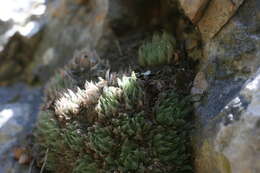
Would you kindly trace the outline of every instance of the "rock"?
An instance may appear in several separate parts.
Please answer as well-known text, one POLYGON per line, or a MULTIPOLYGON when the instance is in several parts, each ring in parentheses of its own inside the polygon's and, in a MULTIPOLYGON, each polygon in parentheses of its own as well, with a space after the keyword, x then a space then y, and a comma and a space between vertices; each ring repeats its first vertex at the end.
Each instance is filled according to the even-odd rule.
POLYGON ((11 22, 5 22, 1 20, 0 21, 0 29, 1 27, 0 32, 0 53, 4 48, 5 43, 6 45, 7 39, 4 35, 11 27, 12 26, 11 22))
POLYGON ((185 46, 188 51, 193 49, 197 47, 198 45, 198 41, 194 39, 190 38, 187 38, 187 40, 185 40, 185 46))
POLYGON ((5 149, 7 147, 13 142, 13 138, 15 135, 16 134, 22 131, 22 128, 18 120, 22 118, 26 121, 24 122, 28 121, 30 112, 30 106, 27 104, 8 104, 6 105, 1 107, 0 117, 1 117, 0 123, 1 127, 1 132, 0 139, 1 149, 5 149), (7 145, 6 146, 6 147, 3 146, 7 145))
POLYGON ((223 27, 235 13, 240 6, 243 2, 245 0, 211 0, 207 8, 202 17, 197 24, 204 40, 207 40, 213 38, 223 27))
POLYGON ((195 95, 196 94, 203 94, 207 89, 208 88, 208 84, 206 80, 205 75, 203 72, 198 72, 195 78, 193 83, 193 87, 191 91, 191 93, 195 95))
POLYGON ((260 118, 260 68, 257 73, 250 79, 245 84, 240 92, 236 95, 234 99, 227 104, 216 117, 214 121, 213 119, 208 125, 210 132, 213 136, 207 138, 202 146, 199 150, 201 154, 198 155, 196 161, 198 172, 210 172, 214 173, 216 172, 227 173, 231 172, 238 173, 249 173, 260 172, 260 167, 258 163, 260 156, 260 130, 259 126, 260 118))
POLYGON ((26 70, 29 65, 33 60, 35 51, 41 38, 41 32, 37 33, 38 34, 31 36, 33 37, 25 37, 20 34, 17 32, 11 37, 5 46, 2 52, 0 52, 0 60, 1 58, 0 67, 0 84, 3 83, 5 84, 20 80, 21 79, 30 80, 30 72, 26 70))
POLYGON ((32 160, 32 158, 30 157, 31 156, 26 153, 23 153, 20 157, 18 161, 19 164, 29 164, 32 160))
POLYGON ((26 148, 22 147, 17 147, 12 150, 14 157, 15 160, 19 160, 23 153, 26 152, 26 148))
POLYGON ((18 162, 14 162, 14 158, 18 159, 20 163, 24 164, 29 162, 30 156, 25 152, 25 149, 15 150, 12 151, 12 148, 17 145, 21 145, 23 143, 27 143, 24 140, 26 135, 31 132, 37 117, 36 117, 41 101, 41 88, 31 88, 25 85, 21 84, 15 84, 17 85, 6 87, 0 87, 0 173, 10 172, 15 173, 28 172, 29 168, 18 164, 18 162))
POLYGON ((75 51, 80 50, 84 48, 95 48, 99 40, 103 33, 103 27, 105 19, 108 9, 108 0, 96 0, 82 1, 61 0, 59 1, 49 1, 46 12, 47 17, 46 20, 47 25, 44 34, 43 38, 37 50, 35 55, 36 61, 32 64, 30 68, 33 72, 40 80, 44 81, 48 80, 51 75, 57 68, 62 67, 72 58, 75 51))
MULTIPOLYGON (((222 12, 216 11, 212 18, 208 15, 208 20, 213 22, 214 16, 219 16, 219 22, 222 26, 220 30, 216 28, 212 30, 212 25, 208 25, 208 31, 204 38, 211 38, 203 40, 203 53, 204 57, 201 61, 198 76, 203 72, 208 88, 204 91, 207 93, 202 99, 199 106, 196 105, 197 133, 194 138, 196 163, 196 172, 206 173, 209 172, 215 173, 216 172, 227 173, 232 172, 236 173, 249 172, 247 173, 259 172, 259 167, 256 163, 260 158, 258 137, 259 131, 257 126, 259 110, 259 86, 251 83, 258 83, 260 62, 260 33, 258 29, 260 26, 260 17, 259 13, 260 9, 260 2, 256 0, 246 0, 240 7, 231 19, 227 19, 229 15, 233 14, 233 10, 227 10, 224 14, 228 14, 223 16, 218 13, 222 12), (247 91, 249 86, 255 86, 256 90, 247 91), (253 75, 257 72, 256 76, 253 75)), ((217 3, 212 0, 209 9, 214 7, 212 4, 217 3)), ((194 88, 196 88, 198 77, 196 78, 194 88)), ((242 1, 233 1, 240 5, 242 1)), ((221 7, 215 4, 217 10, 221 7)), ((200 25, 202 20, 197 24, 200 25)))
POLYGON ((181 7, 184 11, 185 15, 194 23, 197 23, 201 18, 203 14, 205 8, 209 2, 209 0, 179 0, 181 7))
POLYGON ((27 37, 31 37, 40 31, 45 21, 41 20, 43 15, 45 11, 45 1, 43 0, 28 0, 24 1, 21 3, 14 0, 10 0, 3 5, 0 12, 0 23, 1 27, 0 32, 0 51, 2 51, 4 47, 10 38, 11 37, 17 32, 19 32, 22 36, 27 37))
POLYGON ((201 59, 201 64, 200 71, 205 74, 205 78, 209 86, 207 90, 208 96, 203 101, 203 103, 197 111, 199 116, 202 119, 207 121, 219 113, 222 108, 240 91, 242 86, 249 77, 254 74, 260 65, 260 32, 255 28, 259 25, 257 14, 260 8, 260 3, 256 4, 254 0, 247 0, 241 7, 236 14, 214 39, 208 41, 204 41, 203 54, 205 59, 201 59))
POLYGON ((45 11, 46 5, 44 0, 27 0, 22 3, 18 2, 14 0, 11 0, 4 4, 0 11, 0 23, 1 27, 0 32, 0 85, 5 84, 9 84, 21 80, 27 81, 31 81, 31 71, 27 69, 34 58, 34 54, 41 39, 41 35, 43 31, 44 25, 43 15, 45 11))
POLYGON ((214 37, 223 27, 230 19, 236 12, 237 10, 244 1, 245 0, 191 0, 179 0, 180 5, 183 10, 185 14, 193 23, 197 25, 201 33, 203 40, 208 40, 214 37))
POLYGON ((75 3, 82 4, 86 4, 90 1, 88 0, 74 0, 77 2, 75 3))

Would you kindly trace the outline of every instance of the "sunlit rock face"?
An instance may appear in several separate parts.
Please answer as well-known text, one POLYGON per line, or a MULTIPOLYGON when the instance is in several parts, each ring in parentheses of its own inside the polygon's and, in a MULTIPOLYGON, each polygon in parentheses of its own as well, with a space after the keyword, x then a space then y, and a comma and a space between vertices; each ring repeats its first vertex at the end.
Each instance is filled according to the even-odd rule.
POLYGON ((36 60, 35 64, 41 64, 32 68, 33 72, 40 80, 44 81, 48 80, 50 76, 57 68, 62 67, 72 58, 75 52, 87 47, 95 48, 99 40, 103 33, 104 22, 108 11, 109 0, 95 0, 81 1, 61 0, 58 1, 50 1, 47 6, 46 12, 46 16, 47 24, 45 29, 43 38, 35 55, 36 60))
POLYGON ((0 136, 0 146, 1 144, 0 153, 8 147, 14 142, 14 138, 13 138, 17 133, 21 132, 23 128, 18 120, 20 118, 28 121, 30 112, 30 106, 26 104, 15 104, 11 105, 6 105, 1 107, 0 116, 0 127, 1 131, 0 136))
MULTIPOLYGON (((204 57, 201 60, 201 64, 200 71, 197 75, 203 74, 204 77, 202 82, 207 83, 207 88, 195 86, 195 91, 200 89, 204 91, 205 96, 199 107, 195 108, 199 119, 204 123, 213 118, 224 108, 226 104, 230 102, 241 89, 243 85, 251 75, 255 73, 260 65, 260 33, 258 29, 260 25, 259 10, 260 12, 260 2, 256 0, 246 0, 240 7, 232 18, 224 26, 215 37, 208 41, 204 41, 203 46, 204 57)), ((215 15, 221 15, 221 13, 215 15)))
MULTIPOLYGON (((1 3, 0 10, 0 85, 6 85, 9 81, 16 82, 20 79, 21 75, 25 75, 26 66, 33 60, 33 54, 39 41, 39 34, 45 21, 43 15, 45 11, 45 0, 9 0, 1 3)), ((28 172, 28 167, 23 166, 14 161, 13 156, 12 149, 15 145, 20 144, 21 139, 25 137, 28 133, 30 133, 34 125, 41 100, 41 88, 32 88, 20 83, 14 85, 6 87, 0 86, 0 173, 8 173, 6 172, 19 173, 28 172)))
POLYGON ((211 133, 211 137, 208 136, 207 140, 204 141, 199 150, 200 151, 196 161, 198 172, 203 172, 212 170, 217 172, 226 173, 232 172, 233 173, 255 173, 260 172, 260 167, 259 163, 260 157, 260 96, 260 68, 257 73, 251 78, 248 81, 240 92, 230 103, 226 105, 216 119, 212 121, 207 129, 212 132, 205 132, 205 134, 211 133), (210 165, 210 167, 206 166, 210 165))
POLYGON ((260 157, 260 96, 260 69, 255 77, 248 82, 240 93, 231 103, 226 106, 221 115, 224 121, 220 124, 219 129, 215 141, 215 146, 217 150, 225 155, 228 159, 231 165, 233 172, 238 173, 251 173, 260 172, 260 167, 259 163, 260 157))
POLYGON ((4 27, 3 31, 0 31, 0 50, 2 50, 4 45, 7 41, 15 32, 19 32, 21 35, 30 37, 31 36, 38 32, 41 27, 43 23, 39 20, 45 12, 46 7, 45 2, 45 0, 25 0, 21 1, 17 0, 9 0, 4 2, 3 2, 0 7, 0 21, 1 29, 3 25, 4 27))
POLYGON ((25 0, 21 1, 17 0, 10 0, 2 3, 0 7, 0 72, 0 85, 5 85, 21 80, 30 82, 32 77, 31 70, 27 68, 32 63, 34 58, 34 54, 41 39, 42 34, 45 23, 45 19, 44 15, 46 7, 45 0, 25 0))
POLYGON ((17 0, 11 0, 4 2, 1 7, 0 18, 2 21, 6 21, 11 20, 15 23, 24 23, 28 18, 28 16, 33 15, 41 15, 44 13, 45 9, 45 4, 44 6, 45 0, 25 0, 21 1, 17 0))
MULTIPOLYGON (((196 156, 196 168, 198 173, 253 173, 260 172, 258 163, 260 159, 259 146, 259 101, 259 83, 260 51, 260 34, 259 29, 260 25, 259 18, 260 1, 256 0, 247 0, 240 4, 236 11, 226 22, 216 34, 211 25, 204 25, 209 32, 215 33, 213 37, 203 41, 203 56, 199 69, 192 92, 195 94, 203 94, 201 102, 197 104, 195 112, 198 126, 198 135, 194 137, 196 156)), ((226 15, 222 10, 214 13, 213 9, 211 16, 222 16, 226 15)), ((208 8, 204 16, 211 11, 208 8)), ((241 1, 232 1, 236 3, 241 1)))
POLYGON ((21 141, 25 136, 31 132, 37 117, 36 117, 39 107, 41 100, 41 89, 37 88, 31 88, 22 84, 15 84, 17 85, 6 87, 0 87, 0 173, 8 173, 6 172, 19 173, 28 172, 28 168, 21 165, 14 161, 13 157, 12 148, 17 145, 21 145, 21 141))

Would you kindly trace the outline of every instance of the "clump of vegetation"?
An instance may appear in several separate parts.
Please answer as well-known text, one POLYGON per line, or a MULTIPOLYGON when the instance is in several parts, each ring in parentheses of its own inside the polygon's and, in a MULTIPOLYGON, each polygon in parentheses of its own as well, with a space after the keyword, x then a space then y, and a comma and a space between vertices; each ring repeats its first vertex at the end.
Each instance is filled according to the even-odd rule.
POLYGON ((188 172, 192 172, 190 151, 189 150, 189 138, 188 134, 189 128, 187 121, 190 112, 185 110, 192 105, 187 102, 181 101, 180 97, 172 91, 166 92, 165 96, 158 97, 154 108, 150 108, 145 104, 147 98, 142 81, 138 79, 134 73, 130 76, 123 76, 113 81, 86 82, 85 87, 65 91, 53 102, 53 108, 49 108, 41 112, 36 135, 36 145, 38 149, 38 156, 40 152, 42 157, 38 157, 38 163, 43 164, 45 158, 47 158, 45 169, 52 172, 67 173, 123 172, 153 172, 157 173, 188 172))
POLYGON ((156 79, 155 75, 152 80, 137 77, 136 73, 127 74, 123 75, 106 73, 105 66, 98 62, 92 63, 88 63, 88 59, 81 59, 81 57, 77 57, 72 63, 68 65, 54 77, 48 85, 45 91, 45 100, 42 111, 40 113, 37 128, 35 134, 34 156, 39 166, 51 172, 66 173, 94 173, 113 172, 120 173, 137 172, 144 173, 148 172, 157 173, 187 173, 192 172, 192 163, 189 138, 190 125, 189 121, 190 117, 190 102, 180 96, 173 90, 169 80, 165 79, 160 79, 162 85, 170 85, 165 87, 160 91, 157 90, 156 79), (150 91, 147 86, 153 87, 150 91), (98 78, 95 76, 100 76, 104 78, 98 78))
POLYGON ((139 60, 139 64, 142 66, 155 66, 164 64, 168 64, 172 61, 174 56, 174 52, 176 51, 176 41, 173 36, 168 33, 164 32, 161 34, 154 34, 152 38, 152 40, 145 42, 139 49, 138 55, 139 60))

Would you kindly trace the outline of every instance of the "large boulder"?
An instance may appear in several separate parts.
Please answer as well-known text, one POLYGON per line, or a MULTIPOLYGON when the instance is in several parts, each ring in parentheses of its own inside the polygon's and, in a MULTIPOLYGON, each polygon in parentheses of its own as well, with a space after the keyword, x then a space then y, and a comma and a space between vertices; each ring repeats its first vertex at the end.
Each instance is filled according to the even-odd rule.
POLYGON ((237 173, 252 173, 259 172, 260 168, 258 163, 260 158, 260 154, 259 149, 260 145, 259 141, 260 137, 259 125, 260 115, 260 68, 257 73, 250 78, 242 88, 242 90, 222 109, 220 113, 211 120, 203 130, 203 138, 197 143, 201 143, 197 149, 196 162, 197 172, 202 173, 210 172, 215 173, 215 172, 228 173, 232 172, 237 173))
POLYGON ((199 71, 194 81, 194 85, 192 91, 193 94, 202 94, 201 102, 195 105, 196 107, 197 133, 194 138, 196 156, 196 171, 201 173, 216 172, 227 173, 231 172, 238 173, 246 172, 251 173, 260 171, 258 165, 255 163, 259 161, 260 153, 257 144, 259 130, 257 125, 260 105, 259 100, 259 70, 257 73, 257 77, 253 77, 260 66, 260 33, 258 28, 260 27, 260 2, 256 0, 236 1, 218 1, 213 0, 207 7, 197 25, 200 30, 203 41, 203 57, 200 61, 199 71), (253 85, 255 89, 249 90, 248 87, 253 85), (221 7, 222 10, 216 10, 221 7), (249 83, 251 79, 253 82, 249 83))
MULTIPOLYGON (((204 58, 201 60, 200 71, 197 75, 196 79, 200 76, 205 76, 196 82, 207 83, 207 87, 201 88, 201 92, 207 95, 204 97, 203 104, 196 109, 202 120, 208 120, 217 115, 226 104, 240 91, 242 86, 249 77, 256 72, 260 64, 260 49, 259 32, 256 27, 259 27, 259 15, 260 3, 256 2, 256 0, 247 0, 241 7, 234 16, 214 38, 204 42, 203 48, 204 58)), ((192 89, 200 89, 200 88, 196 86, 192 89)))
POLYGON ((257 73, 250 79, 248 81, 238 95, 223 109, 219 115, 222 118, 222 122, 220 123, 218 128, 214 146, 217 151, 222 153, 226 156, 230 163, 233 172, 239 173, 250 172, 260 172, 260 165, 258 164, 260 157, 260 131, 259 127, 260 113, 260 68, 257 73))

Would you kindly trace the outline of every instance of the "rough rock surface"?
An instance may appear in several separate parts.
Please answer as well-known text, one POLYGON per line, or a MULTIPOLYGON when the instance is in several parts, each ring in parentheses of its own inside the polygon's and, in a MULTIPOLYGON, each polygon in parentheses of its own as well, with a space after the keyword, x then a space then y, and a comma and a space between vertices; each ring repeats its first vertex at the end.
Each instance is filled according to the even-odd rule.
POLYGON ((251 79, 246 84, 240 92, 223 110, 220 115, 224 119, 220 125, 215 141, 215 146, 216 150, 224 154, 228 158, 233 172, 239 173, 250 172, 260 172, 260 165, 258 164, 260 157, 260 130, 259 126, 260 118, 260 68, 258 73, 251 79))
POLYGON ((28 167, 20 165, 16 162, 14 162, 12 154, 12 147, 14 147, 20 139, 24 137, 24 135, 30 133, 33 127, 36 120, 36 116, 41 102, 41 88, 31 88, 23 84, 17 84, 10 87, 0 87, 0 173, 4 173, 11 172, 13 173, 28 172, 28 167))
POLYGON ((7 30, 9 30, 11 26, 11 23, 9 22, 5 22, 1 20, 0 21, 0 51, 2 51, 6 42, 7 41, 5 36, 4 36, 7 30))
POLYGON ((2 4, 0 8, 0 23, 1 27, 0 32, 0 52, 3 49, 9 38, 13 36, 18 31, 21 35, 30 37, 36 33, 41 29, 44 24, 44 20, 41 20, 43 15, 45 11, 45 0, 26 0, 22 1, 10 0, 5 2, 5 4, 2 4))
POLYGON ((32 69, 36 75, 38 75, 41 80, 47 80, 50 76, 57 68, 62 67, 72 58, 75 51, 80 50, 86 47, 95 47, 100 38, 102 34, 104 19, 108 10, 108 0, 98 0, 84 1, 84 5, 80 1, 60 0, 58 1, 52 1, 48 3, 47 10, 47 17, 46 21, 48 24, 44 32, 43 40, 41 42, 35 56, 36 62, 32 65, 32 69), (35 68, 35 64, 42 64, 37 66, 35 68))
POLYGON ((27 68, 34 58, 34 54, 40 41, 42 32, 44 27, 43 15, 45 11, 45 0, 27 0, 21 1, 12 0, 4 2, 6 3, 0 6, 0 27, 1 25, 0 34, 0 85, 10 83, 22 79, 30 82, 31 73, 27 68))
POLYGON ((202 106, 197 109, 203 120, 209 119, 217 115, 220 111, 240 90, 245 81, 249 78, 251 74, 254 74, 260 65, 260 34, 256 27, 260 25, 259 15, 260 3, 255 0, 247 0, 241 7, 237 13, 214 39, 204 42, 204 59, 202 60, 201 71, 197 74, 203 73, 209 86, 207 91, 208 95, 203 101, 202 106))
POLYGON ((200 150, 199 156, 196 161, 198 172, 212 172, 213 169, 216 172, 227 173, 231 172, 238 173, 251 173, 260 172, 260 167, 258 163, 260 157, 260 153, 259 149, 260 145, 259 141, 260 137, 259 123, 260 121, 260 68, 257 73, 250 78, 242 88, 242 89, 236 97, 227 104, 215 118, 208 125, 206 129, 212 134, 211 137, 207 133, 207 141, 204 141, 200 150))
POLYGON ((198 23, 198 26, 201 32, 203 40, 207 40, 214 37, 223 27, 230 19, 232 17, 243 2, 245 0, 211 0, 203 16, 198 23))
POLYGON ((204 40, 208 40, 214 37, 224 26, 236 12, 240 6, 244 1, 245 0, 191 0, 179 0, 180 4, 186 15, 193 23, 197 24, 198 27, 201 33, 202 39, 204 40))
MULTIPOLYGON (((259 172, 259 168, 255 162, 259 159, 260 155, 258 151, 256 143, 258 130, 256 123, 256 111, 254 114, 252 110, 258 110, 259 104, 257 100, 259 93, 253 90, 246 94, 253 96, 247 100, 240 97, 247 86, 244 86, 245 82, 252 77, 260 66, 260 33, 258 28, 260 27, 260 17, 259 13, 260 9, 260 2, 256 0, 247 0, 242 4, 233 17, 229 19, 223 18, 228 22, 220 27, 222 29, 216 32, 215 26, 211 25, 207 26, 208 33, 217 33, 213 38, 204 40, 203 44, 204 58, 201 62, 200 72, 197 75, 194 87, 192 90, 194 94, 203 92, 204 96, 199 106, 196 107, 196 117, 198 121, 198 132, 200 137, 195 139, 197 155, 196 156, 196 161, 197 172, 203 173, 210 172, 214 173, 216 172, 227 173, 231 172, 238 173, 246 172, 250 173, 259 172), (229 106, 231 111, 224 116, 223 113, 229 106), (231 108, 242 104, 241 110, 231 108), (227 125, 233 121, 237 123, 227 125), (241 103, 237 103, 239 97, 241 103), (200 77, 205 75, 205 79, 200 77), (252 139, 255 134, 256 139, 252 139)), ((219 12, 215 11, 215 15, 218 16, 219 12)), ((241 3, 241 1, 233 1, 236 3, 241 3)))
POLYGON ((181 6, 184 11, 186 16, 190 18, 190 19, 193 23, 197 23, 201 18, 205 9, 209 2, 209 0, 179 0, 181 6))
POLYGON ((36 34, 31 37, 26 37, 17 32, 11 37, 10 37, 8 42, 5 46, 2 52, 0 52, 0 85, 10 83, 22 79, 26 81, 30 81, 30 74, 31 72, 26 70, 26 69, 33 60, 35 51, 37 48, 38 44, 41 39, 41 32, 40 32, 36 34))

